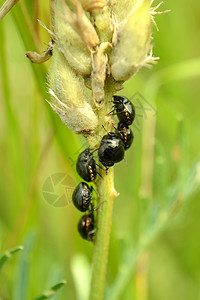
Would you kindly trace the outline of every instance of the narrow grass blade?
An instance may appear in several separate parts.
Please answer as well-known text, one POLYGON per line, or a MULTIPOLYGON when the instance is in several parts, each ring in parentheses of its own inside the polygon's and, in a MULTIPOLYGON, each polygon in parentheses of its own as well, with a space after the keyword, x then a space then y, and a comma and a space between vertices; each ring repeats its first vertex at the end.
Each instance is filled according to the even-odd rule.
POLYGON ((0 21, 11 9, 19 0, 6 0, 0 9, 0 21))
POLYGON ((5 44, 6 40, 5 37, 4 22, 0 22, 0 32, 1 42, 3 46, 0 47, 0 76, 2 79, 2 90, 3 102, 1 105, 5 106, 6 129, 7 135, 9 138, 9 148, 7 149, 12 149, 12 155, 10 155, 11 163, 14 176, 16 180, 12 183, 12 187, 15 192, 15 197, 20 199, 23 194, 23 186, 25 182, 24 179, 25 178, 24 173, 24 167, 22 167, 21 162, 23 162, 21 147, 21 139, 20 132, 19 123, 13 111, 11 97, 11 89, 9 77, 8 58, 6 49, 5 44), (17 181, 19 177, 20 182, 17 181), (15 146, 18 145, 18 147, 15 146))
POLYGON ((184 120, 182 116, 178 116, 177 119, 177 146, 179 150, 179 154, 180 158, 178 159, 181 161, 177 162, 178 173, 178 177, 179 193, 182 193, 183 195, 183 190, 185 183, 185 177, 186 177, 188 172, 187 157, 187 151, 186 136, 184 120))
POLYGON ((45 292, 40 296, 34 299, 35 300, 41 300, 48 299, 54 296, 61 287, 67 283, 65 282, 67 281, 63 280, 61 281, 55 285, 51 287, 48 291, 45 292))
POLYGON ((14 280, 13 295, 12 299, 15 300, 27 300, 28 289, 29 281, 29 275, 30 263, 31 259, 30 259, 33 249, 33 247, 35 243, 35 232, 30 232, 24 244, 24 250, 22 254, 19 258, 16 268, 17 268, 16 275, 14 280))
POLYGON ((23 246, 18 246, 12 249, 7 251, 1 255, 0 260, 0 271, 1 271, 6 262, 10 260, 11 259, 13 255, 22 250, 23 250, 23 246))
POLYGON ((168 162, 167 162, 165 150, 160 142, 156 140, 155 145, 154 174, 154 190, 156 191, 155 193, 157 196, 160 206, 163 207, 167 204, 165 202, 167 197, 167 195, 166 190, 167 192, 167 186, 169 181, 168 162))
POLYGON ((185 184, 183 189, 183 193, 185 196, 186 201, 187 199, 197 192, 198 189, 200 189, 200 159, 198 159, 194 164, 187 176, 185 182, 185 184))

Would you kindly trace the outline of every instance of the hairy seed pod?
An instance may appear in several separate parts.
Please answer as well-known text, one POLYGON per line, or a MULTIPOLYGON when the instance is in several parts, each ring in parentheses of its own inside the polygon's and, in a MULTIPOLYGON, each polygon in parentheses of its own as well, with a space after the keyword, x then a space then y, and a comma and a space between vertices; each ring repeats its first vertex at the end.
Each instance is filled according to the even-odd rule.
POLYGON ((82 5, 82 7, 83 7, 85 11, 92 12, 96 10, 98 10, 102 9, 105 5, 105 0, 79 0, 82 5))
POLYGON ((65 125, 75 133, 80 134, 85 134, 94 132, 97 126, 98 122, 97 117, 92 108, 90 104, 88 99, 92 99, 89 94, 89 90, 85 87, 83 78, 77 75, 69 65, 66 60, 63 54, 57 51, 55 51, 52 61, 51 67, 49 71, 49 83, 51 98, 51 102, 49 102, 54 111, 58 114, 65 125))
POLYGON ((151 0, 140 0, 130 13, 125 21, 121 25, 119 29, 118 36, 118 41, 110 56, 111 66, 111 72, 115 80, 119 81, 123 81, 127 80, 137 72, 146 62, 150 46, 151 27, 150 4, 151 0))
POLYGON ((74 70, 80 74, 85 75, 89 75, 92 70, 92 63, 91 56, 90 52, 80 36, 76 31, 71 25, 75 20, 75 15, 68 9, 64 1, 57 1, 55 5, 54 14, 54 29, 57 40, 58 46, 63 53, 66 59, 69 64, 74 70))
POLYGON ((137 1, 123 0, 117 0, 113 5, 112 10, 114 14, 117 18, 118 22, 122 22, 128 15, 132 9, 136 4, 137 1))

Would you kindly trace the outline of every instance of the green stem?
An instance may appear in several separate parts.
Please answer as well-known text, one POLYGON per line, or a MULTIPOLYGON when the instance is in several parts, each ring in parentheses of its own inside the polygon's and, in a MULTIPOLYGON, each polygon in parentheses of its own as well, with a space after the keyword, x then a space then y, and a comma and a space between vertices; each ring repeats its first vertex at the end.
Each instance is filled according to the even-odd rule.
MULTIPOLYGON (((99 194, 100 202, 104 201, 100 206, 97 211, 97 231, 95 241, 93 257, 92 272, 91 284, 90 295, 89 300, 99 300, 103 299, 108 257, 110 236, 112 220, 113 201, 118 195, 114 187, 114 167, 109 168, 107 175, 104 170, 100 170, 102 178, 99 178, 96 183, 97 189, 99 194)), ((105 114, 111 110, 111 102, 113 91, 113 85, 112 81, 107 81, 105 89, 105 102, 102 108, 99 112, 99 124, 97 136, 101 136, 105 135, 105 131, 102 125, 105 125, 105 114)), ((106 125, 106 131, 112 128, 108 121, 106 125)))
POLYGON ((109 168, 109 173, 97 184, 98 192, 99 190, 102 201, 106 201, 99 207, 98 211, 97 226, 97 231, 94 249, 93 260, 92 278, 91 283, 90 300, 98 300, 103 299, 106 273, 108 256, 111 227, 112 219, 113 201, 117 194, 114 188, 114 172, 113 168, 109 168))

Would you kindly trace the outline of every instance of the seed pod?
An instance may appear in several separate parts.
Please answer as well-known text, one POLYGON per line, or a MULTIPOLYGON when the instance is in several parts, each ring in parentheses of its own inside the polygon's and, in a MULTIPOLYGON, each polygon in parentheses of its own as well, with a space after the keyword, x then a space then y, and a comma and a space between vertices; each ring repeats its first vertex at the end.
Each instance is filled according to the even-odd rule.
POLYGON ((151 30, 151 26, 150 5, 151 0, 141 0, 134 7, 124 23, 120 26, 118 34, 118 41, 110 56, 111 66, 111 72, 115 80, 119 81, 123 81, 127 80, 137 72, 146 62, 150 45, 151 30))
POLYGON ((117 18, 118 22, 122 22, 124 18, 128 17, 127 16, 135 5, 136 5, 136 1, 130 0, 118 0, 114 2, 112 6, 112 10, 115 16, 117 16, 117 18))
POLYGON ((62 1, 56 1, 54 12, 54 30, 57 38, 57 42, 58 46, 63 53, 66 59, 70 66, 80 74, 87 75, 91 73, 92 69, 92 65, 91 56, 90 52, 80 36, 71 25, 75 21, 75 17, 73 13, 69 10, 66 3, 62 1))
POLYGON ((98 10, 102 9, 105 5, 105 0, 79 0, 82 5, 82 7, 83 7, 85 11, 92 12, 96 10, 98 10))
POLYGON ((89 90, 85 87, 83 78, 77 75, 69 65, 66 60, 63 54, 57 51, 55 51, 49 73, 49 83, 51 98, 51 102, 49 102, 54 111, 58 114, 65 125, 74 132, 78 134, 85 134, 93 132, 96 128, 98 123, 97 117, 92 108, 90 104, 88 99, 92 99, 89 94, 89 90))

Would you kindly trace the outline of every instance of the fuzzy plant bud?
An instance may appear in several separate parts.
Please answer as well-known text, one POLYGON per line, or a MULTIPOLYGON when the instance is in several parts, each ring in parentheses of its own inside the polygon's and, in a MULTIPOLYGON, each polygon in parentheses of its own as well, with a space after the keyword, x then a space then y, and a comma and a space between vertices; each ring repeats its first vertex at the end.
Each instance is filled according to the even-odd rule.
POLYGON ((151 23, 150 6, 151 0, 139 0, 134 6, 131 11, 119 26, 118 35, 118 39, 117 43, 112 52, 110 57, 111 67, 111 72, 113 76, 116 81, 126 81, 138 71, 141 67, 147 63, 147 59, 150 46, 151 30, 151 23))
POLYGON ((66 60, 63 54, 58 51, 55 51, 52 63, 49 72, 49 83, 51 99, 49 103, 55 112, 58 114, 65 125, 74 132, 78 134, 86 134, 94 132, 97 126, 98 122, 97 117, 90 103, 91 97, 89 90, 85 87, 83 78, 75 73, 66 60))
POLYGON ((51 66, 49 72, 49 89, 52 101, 48 101, 52 108, 60 117, 64 124, 74 132, 78 134, 84 134, 90 146, 94 146, 98 145, 103 123, 111 124, 112 120, 108 113, 111 108, 111 97, 117 91, 123 88, 123 82, 127 80, 132 76, 143 66, 149 62, 154 63, 156 58, 152 56, 150 44, 151 34, 151 24, 154 20, 155 10, 159 5, 154 8, 149 8, 154 0, 59 0, 52 0, 53 6, 52 12, 53 36, 55 40, 54 53, 51 66))
MULTIPOLYGON (((78 17, 71 11, 67 5, 64 0, 59 0, 61 1, 56 1, 54 11, 54 29, 57 40, 57 44, 60 51, 64 54, 65 58, 69 64, 74 70, 80 74, 87 75, 91 73, 92 69, 92 65, 91 54, 86 44, 86 42, 83 38, 79 33, 79 29, 81 28, 81 25, 76 25, 81 23, 80 16, 77 22, 78 17)), ((92 24, 88 24, 90 32, 92 30, 91 28, 92 24)), ((95 45, 98 41, 95 35, 95 45)), ((86 26, 85 22, 83 27, 86 26)), ((94 37, 92 36, 90 40, 94 37)))

